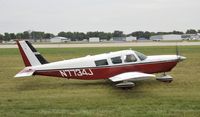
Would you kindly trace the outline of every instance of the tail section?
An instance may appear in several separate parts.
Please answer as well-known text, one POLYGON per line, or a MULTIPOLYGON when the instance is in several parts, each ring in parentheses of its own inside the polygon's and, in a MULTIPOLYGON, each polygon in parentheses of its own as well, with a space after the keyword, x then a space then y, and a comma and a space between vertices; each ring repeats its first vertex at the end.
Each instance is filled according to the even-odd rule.
POLYGON ((37 51, 32 45, 30 42, 26 41, 17 41, 17 44, 23 60, 26 67, 29 66, 35 66, 48 63, 48 61, 38 52, 37 51))

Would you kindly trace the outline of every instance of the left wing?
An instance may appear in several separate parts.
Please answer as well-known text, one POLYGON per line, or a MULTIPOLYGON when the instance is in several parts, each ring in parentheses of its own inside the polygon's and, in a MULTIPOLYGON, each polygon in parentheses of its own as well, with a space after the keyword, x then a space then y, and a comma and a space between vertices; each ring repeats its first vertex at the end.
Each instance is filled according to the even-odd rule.
POLYGON ((155 77, 155 75, 151 74, 144 73, 138 72, 127 72, 125 73, 119 74, 110 78, 109 79, 114 82, 127 81, 134 81, 143 80, 147 79, 151 77, 155 77))

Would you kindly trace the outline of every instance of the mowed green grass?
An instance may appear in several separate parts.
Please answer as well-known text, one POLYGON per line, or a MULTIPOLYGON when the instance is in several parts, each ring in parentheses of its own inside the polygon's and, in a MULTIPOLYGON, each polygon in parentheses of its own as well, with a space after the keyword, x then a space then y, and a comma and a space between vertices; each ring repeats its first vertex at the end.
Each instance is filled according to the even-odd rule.
MULTIPOLYGON (((0 117, 33 117, 37 116, 41 117, 70 116, 70 117, 77 116, 85 117, 89 116, 96 117, 131 117, 135 116, 148 117, 163 117, 167 116, 172 117, 196 117, 200 116, 200 46, 181 46, 179 47, 181 54, 187 57, 187 60, 177 65, 169 74, 173 76, 174 80, 172 83, 168 84, 151 79, 144 81, 136 82, 136 87, 129 90, 124 90, 114 87, 113 84, 106 80, 91 81, 71 80, 56 78, 36 76, 24 78, 13 78, 14 75, 24 68, 24 65, 17 49, 0 49, 0 117)), ((132 48, 133 49, 141 52, 147 55, 166 54, 175 54, 175 47, 122 47, 118 48, 64 48, 38 49, 42 55, 50 61, 54 61, 71 58, 85 56, 89 54, 91 55, 100 53, 132 48)))

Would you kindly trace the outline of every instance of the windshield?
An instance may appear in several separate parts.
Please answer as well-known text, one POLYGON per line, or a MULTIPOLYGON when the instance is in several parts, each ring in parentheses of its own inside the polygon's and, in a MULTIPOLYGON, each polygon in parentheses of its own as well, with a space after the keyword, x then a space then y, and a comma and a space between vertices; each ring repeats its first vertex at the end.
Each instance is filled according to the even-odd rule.
POLYGON ((143 54, 139 52, 135 51, 136 55, 140 58, 141 61, 145 60, 147 57, 143 54))

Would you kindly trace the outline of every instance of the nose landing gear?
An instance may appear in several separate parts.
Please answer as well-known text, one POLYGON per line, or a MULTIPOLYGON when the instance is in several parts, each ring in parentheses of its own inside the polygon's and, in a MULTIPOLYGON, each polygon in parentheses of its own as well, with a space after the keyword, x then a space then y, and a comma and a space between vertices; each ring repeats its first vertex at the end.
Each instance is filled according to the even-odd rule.
POLYGON ((162 82, 171 83, 173 81, 173 77, 169 75, 168 75, 165 73, 160 76, 155 79, 162 82))

